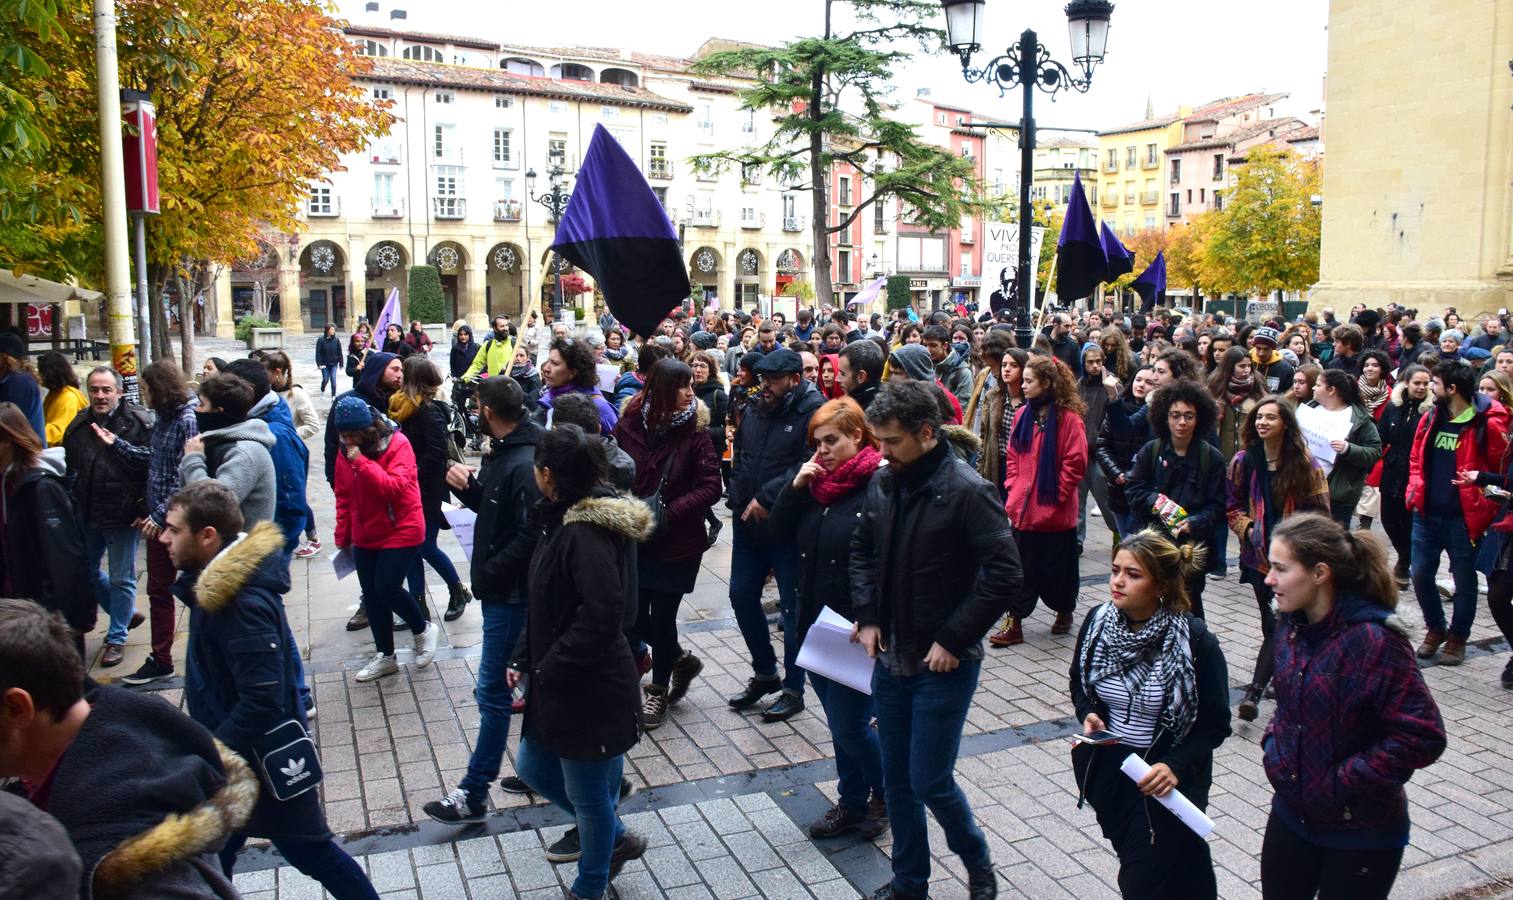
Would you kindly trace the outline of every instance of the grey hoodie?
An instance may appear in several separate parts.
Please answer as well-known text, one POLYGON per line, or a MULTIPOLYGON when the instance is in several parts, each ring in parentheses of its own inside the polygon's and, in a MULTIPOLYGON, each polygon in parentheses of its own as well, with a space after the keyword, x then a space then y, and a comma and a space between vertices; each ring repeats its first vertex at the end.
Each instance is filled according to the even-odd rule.
POLYGON ((232 490, 239 499, 247 528, 256 522, 274 519, 277 482, 270 450, 275 444, 275 439, 266 422, 260 419, 248 419, 233 425, 200 434, 205 446, 203 453, 185 453, 179 468, 182 483, 186 485, 203 480, 213 478, 232 490))

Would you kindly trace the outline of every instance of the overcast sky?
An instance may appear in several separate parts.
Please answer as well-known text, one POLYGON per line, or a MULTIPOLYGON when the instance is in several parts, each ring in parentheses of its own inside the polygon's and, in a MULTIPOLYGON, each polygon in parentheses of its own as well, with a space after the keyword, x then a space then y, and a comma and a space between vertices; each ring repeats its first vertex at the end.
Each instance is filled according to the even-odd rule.
MULTIPOLYGON (((1054 103, 1036 102, 1040 126, 1106 128, 1142 119, 1149 96, 1158 114, 1255 89, 1292 95, 1280 112, 1301 115, 1321 108, 1326 51, 1327 3, 1317 0, 1271 0, 1265 3, 1238 3, 1221 0, 1116 0, 1106 61, 1097 71, 1089 94, 1062 93, 1054 103)), ((624 47, 648 52, 689 55, 709 36, 775 43, 821 31, 822 0, 764 0, 760 4, 718 0, 652 0, 635 4, 621 0, 571 0, 482 2, 478 0, 383 1, 378 15, 364 13, 365 0, 338 0, 341 13, 357 23, 390 25, 389 10, 405 8, 411 29, 484 37, 506 43, 624 47)), ((1063 0, 987 0, 983 51, 975 64, 1001 52, 1024 28, 1035 28, 1054 58, 1067 62, 1068 39, 1063 0)), ((955 57, 917 58, 897 73, 898 96, 912 96, 919 87, 929 87, 936 98, 1006 120, 1018 120, 1019 98, 999 99, 995 89, 963 82, 955 57)))

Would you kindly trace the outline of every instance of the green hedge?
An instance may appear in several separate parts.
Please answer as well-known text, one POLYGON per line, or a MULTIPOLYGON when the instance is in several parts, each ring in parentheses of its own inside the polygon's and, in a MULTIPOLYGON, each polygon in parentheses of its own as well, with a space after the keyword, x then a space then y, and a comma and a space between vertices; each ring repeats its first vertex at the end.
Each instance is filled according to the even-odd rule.
MULTIPOLYGON (((416 265, 409 268, 408 303, 408 318, 412 320, 417 319, 424 324, 444 323, 445 317, 444 302, 438 270, 431 266, 416 265)), ((405 323, 400 323, 403 331, 406 327, 405 323)))
POLYGON ((278 323, 250 316, 246 316, 236 322, 234 334, 237 341, 245 342, 250 339, 250 333, 253 328, 276 328, 281 327, 278 323))
POLYGON ((910 277, 903 275, 889 276, 886 287, 887 297, 886 308, 890 311, 909 308, 912 297, 910 289, 910 277))

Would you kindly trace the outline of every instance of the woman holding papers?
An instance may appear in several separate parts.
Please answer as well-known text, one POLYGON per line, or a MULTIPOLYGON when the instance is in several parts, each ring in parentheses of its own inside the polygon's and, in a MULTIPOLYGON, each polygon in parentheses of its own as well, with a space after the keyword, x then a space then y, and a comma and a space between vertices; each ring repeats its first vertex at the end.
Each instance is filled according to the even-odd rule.
POLYGON ((1240 581, 1253 587, 1261 619, 1263 642, 1257 656, 1253 676, 1236 711, 1240 719, 1253 722, 1257 717, 1259 701, 1272 676, 1274 620, 1271 589, 1264 584, 1269 567, 1267 556, 1272 531, 1282 520, 1296 512, 1329 510, 1328 486, 1322 471, 1313 460, 1300 431, 1293 408, 1280 397, 1273 395, 1262 400, 1247 416, 1241 434, 1241 447, 1229 466, 1226 513, 1228 525, 1240 542, 1240 581))
POLYGON ((1190 615, 1187 587, 1194 573, 1201 572, 1206 554, 1197 544, 1177 544, 1163 534, 1149 529, 1123 539, 1113 559, 1109 601, 1095 608, 1083 622, 1070 672, 1070 694, 1085 736, 1107 731, 1119 737, 1112 743, 1077 743, 1071 754, 1081 799, 1093 804, 1100 826, 1120 859, 1119 886, 1125 898, 1177 897, 1210 899, 1218 895, 1209 849, 1205 841, 1154 798, 1164 798, 1176 790, 1200 810, 1207 806, 1214 750, 1230 735, 1227 668, 1219 643, 1201 620, 1190 615), (1132 753, 1149 765, 1149 771, 1138 783, 1119 770, 1132 753))
MULTIPOLYGON (((801 642, 825 606, 849 620, 853 618, 849 573, 850 544, 866 494, 866 486, 882 461, 876 440, 860 406, 848 397, 830 400, 813 413, 809 426, 809 442, 816 452, 798 470, 792 482, 779 495, 772 514, 776 531, 794 535, 800 549, 797 626, 801 642)), ((834 744, 839 785, 839 802, 809 827, 812 837, 830 837, 854 829, 869 839, 885 831, 888 821, 884 800, 880 748, 877 735, 871 725, 873 705, 871 696, 810 671, 809 676, 824 709, 834 744)))
POLYGON ((1302 514, 1286 519, 1272 535, 1267 585, 1274 591, 1278 615, 1276 662, 1277 711, 1263 739, 1263 764, 1275 791, 1262 849, 1261 870, 1263 895, 1269 898, 1387 898, 1409 839, 1409 818, 1404 787, 1414 770, 1433 764, 1447 746, 1443 722, 1394 611, 1399 596, 1381 544, 1364 532, 1350 533, 1320 514, 1302 514))
POLYGON ((1330 436, 1329 442, 1336 455, 1332 463, 1325 466, 1330 492, 1330 515, 1344 528, 1348 528, 1365 486, 1366 477, 1381 455, 1382 444, 1373 417, 1362 404, 1356 378, 1339 369, 1329 369, 1320 374, 1314 388, 1314 406, 1324 414, 1318 428, 1330 436))

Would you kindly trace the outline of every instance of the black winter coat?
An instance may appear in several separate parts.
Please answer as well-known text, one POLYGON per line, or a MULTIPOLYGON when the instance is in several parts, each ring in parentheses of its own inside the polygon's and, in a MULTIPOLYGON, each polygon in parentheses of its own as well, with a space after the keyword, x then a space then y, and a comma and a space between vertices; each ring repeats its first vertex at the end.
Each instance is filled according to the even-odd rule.
MULTIPOLYGON (((191 609, 184 694, 189 715, 245 760, 255 760, 254 751, 265 732, 292 718, 308 727, 299 691, 299 680, 287 644, 290 632, 281 597, 290 587, 288 566, 283 557, 284 535, 275 523, 264 521, 227 548, 198 573, 183 572, 174 586, 174 593, 191 609)), ((278 801, 269 790, 262 791, 245 831, 255 837, 320 840, 330 836, 316 790, 285 801, 278 801)))
POLYGON ((1383 450, 1383 459, 1379 488, 1382 495, 1394 497, 1399 503, 1405 499, 1408 485, 1410 460, 1416 429, 1423 415, 1434 407, 1431 393, 1421 404, 1410 404, 1405 393, 1405 385, 1400 384, 1394 390, 1388 403, 1376 423, 1383 450))
POLYGON ((333 366, 343 366, 344 353, 341 341, 337 337, 323 335, 316 342, 316 363, 318 367, 333 366))
MULTIPOLYGON (((89 425, 98 421, 91 409, 80 411, 66 429, 63 440, 66 455, 67 475, 81 521, 88 528, 128 527, 145 514, 146 460, 136 461, 119 453, 96 437, 89 425)), ((144 446, 148 443, 153 423, 152 413, 140 406, 123 399, 101 425, 133 445, 144 446)))
POLYGON ((859 523, 867 494, 866 484, 828 506, 821 505, 808 487, 796 490, 790 481, 780 494, 772 513, 776 533, 794 535, 799 549, 799 572, 797 581, 798 611, 798 637, 800 643, 824 606, 849 619, 855 619, 850 580, 850 562, 851 544, 859 523))
POLYGON ((477 477, 470 479, 468 489, 453 492, 462 503, 477 514, 474 530, 474 550, 470 565, 470 576, 474 595, 482 602, 525 602, 527 582, 525 575, 540 531, 529 526, 531 511, 541 497, 534 478, 534 453, 544 430, 528 420, 522 420, 506 438, 491 442, 491 449, 477 477))
POLYGON ((708 545, 704 516, 720 498, 722 488, 720 462, 707 434, 708 410, 697 398, 695 416, 658 439, 652 439, 643 426, 639 404, 633 398, 616 425, 613 437, 618 446, 634 461, 635 472, 632 493, 639 498, 649 498, 660 489, 666 512, 664 528, 644 545, 642 552, 647 559, 659 562, 680 562, 701 557, 708 545))
POLYGON ((445 478, 449 462, 445 443, 451 439, 448 432, 449 412, 439 402, 432 400, 423 405, 400 424, 400 430, 410 442, 415 455, 423 512, 428 527, 434 524, 442 528, 449 528, 441 512, 441 504, 449 496, 445 478))
POLYGON ((72 499, 64 485, 59 469, 45 456, 36 465, 18 474, 8 473, 0 483, 0 502, 4 502, 4 557, 0 561, 0 585, 9 584, 8 596, 28 599, 62 615, 72 628, 86 633, 94 628, 97 608, 89 566, 85 556, 82 532, 72 499))
POLYGON ((449 369, 452 378, 459 379, 465 374, 473 362, 479 350, 480 345, 474 340, 470 340, 465 344, 454 340, 450 349, 449 360, 449 369))
MULTIPOLYGON (((1179 741, 1167 731, 1158 729, 1154 743, 1143 757, 1149 764, 1166 763, 1178 780, 1178 790, 1199 808, 1206 808, 1212 780, 1213 751, 1232 733, 1226 661, 1218 641, 1203 620, 1189 617, 1190 639, 1197 689, 1197 717, 1188 734, 1179 741)), ((1079 787, 1079 808, 1084 797, 1096 808, 1116 797, 1116 792, 1133 783, 1119 768, 1131 749, 1117 745, 1097 747, 1078 743, 1071 751, 1073 773, 1079 787)), ((1069 675, 1070 693, 1079 727, 1089 714, 1096 713, 1107 723, 1110 714, 1105 704, 1083 690, 1081 671, 1088 628, 1093 614, 1089 612, 1081 627, 1069 675)))
POLYGON ((1032 610, 1033 598, 1026 602, 1020 560, 998 492, 972 468, 957 458, 943 440, 903 472, 884 466, 871 478, 850 550, 851 607, 859 624, 880 626, 885 642, 891 637, 897 654, 906 661, 921 661, 935 642, 960 659, 981 659, 981 638, 1006 610, 1021 618, 1032 610))
POLYGON ((756 400, 747 404, 735 436, 730 485, 730 507, 738 518, 753 498, 770 511, 792 471, 810 455, 807 432, 810 417, 824 402, 825 398, 811 382, 803 380, 770 412, 764 411, 756 400))
POLYGON ((709 412, 708 432, 717 456, 723 456, 727 443, 726 428, 729 405, 729 397, 715 375, 708 380, 694 387, 696 397, 703 402, 709 412))
POLYGON ((1190 444, 1187 458, 1179 457, 1167 442, 1155 439, 1137 451, 1126 491, 1134 531, 1152 526, 1166 534, 1152 507, 1158 494, 1164 494, 1183 507, 1189 514, 1187 538, 1208 548, 1210 560, 1214 559, 1214 533, 1225 522, 1227 468, 1221 452, 1205 441, 1195 440, 1190 444))
POLYGON ((638 543, 650 533, 651 510, 640 500, 619 497, 607 489, 571 505, 552 503, 538 507, 542 531, 529 567, 529 606, 526 643, 531 695, 524 717, 523 734, 559 758, 578 760, 605 760, 623 754, 639 741, 641 722, 640 676, 623 631, 626 609, 637 602, 622 578, 605 577, 605 573, 623 572, 638 543))
MULTIPOLYGON (((1118 482, 1120 476, 1127 478, 1132 471, 1134 456, 1145 443, 1137 436, 1117 435, 1107 416, 1100 426, 1094 449, 1094 459, 1106 478, 1110 508, 1115 512, 1123 514, 1130 510, 1125 485, 1118 482)), ((1127 416, 1143 406, 1144 401, 1125 395, 1115 405, 1119 405, 1127 416)))

